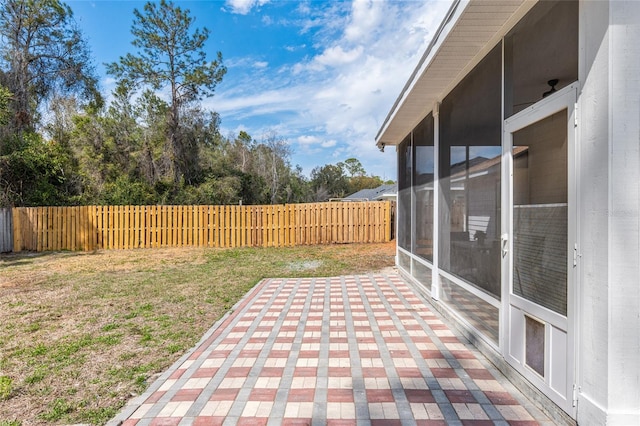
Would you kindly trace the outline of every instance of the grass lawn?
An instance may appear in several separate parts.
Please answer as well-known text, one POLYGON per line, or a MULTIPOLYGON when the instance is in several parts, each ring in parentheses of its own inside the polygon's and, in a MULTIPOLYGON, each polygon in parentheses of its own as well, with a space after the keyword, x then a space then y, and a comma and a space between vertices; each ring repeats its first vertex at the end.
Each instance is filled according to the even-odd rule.
POLYGON ((102 251, 91 253, 64 252, 0 255, 0 420, 0 426, 84 423, 103 424, 115 415, 128 399, 142 392, 156 377, 196 343, 208 329, 263 277, 319 277, 372 272, 394 265, 395 246, 395 242, 384 244, 319 246, 271 249, 203 249, 197 248, 102 251))

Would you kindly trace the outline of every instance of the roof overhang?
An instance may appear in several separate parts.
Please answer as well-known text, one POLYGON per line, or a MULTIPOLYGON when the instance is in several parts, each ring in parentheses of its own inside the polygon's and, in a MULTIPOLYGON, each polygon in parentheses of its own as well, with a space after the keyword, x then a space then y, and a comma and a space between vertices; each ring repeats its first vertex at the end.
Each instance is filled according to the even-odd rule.
POLYGON ((437 110, 437 105, 508 31, 529 11, 538 0, 455 0, 431 42, 387 116, 376 137, 376 143, 379 148, 389 145, 398 145, 429 112, 437 110))

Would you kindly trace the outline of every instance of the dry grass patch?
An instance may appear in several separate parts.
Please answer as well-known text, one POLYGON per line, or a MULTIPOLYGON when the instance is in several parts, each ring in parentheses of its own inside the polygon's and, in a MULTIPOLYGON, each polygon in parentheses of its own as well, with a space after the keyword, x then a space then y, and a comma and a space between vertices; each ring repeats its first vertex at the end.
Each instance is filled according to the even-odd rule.
POLYGON ((227 311, 263 277, 331 276, 371 272, 394 265, 395 243, 384 244, 316 246, 278 249, 205 249, 195 248, 138 250, 6 255, 0 256, 0 349, 0 426, 54 423, 80 423, 103 424, 117 413, 129 398, 142 392, 156 375, 164 370, 196 343, 208 328, 227 311))

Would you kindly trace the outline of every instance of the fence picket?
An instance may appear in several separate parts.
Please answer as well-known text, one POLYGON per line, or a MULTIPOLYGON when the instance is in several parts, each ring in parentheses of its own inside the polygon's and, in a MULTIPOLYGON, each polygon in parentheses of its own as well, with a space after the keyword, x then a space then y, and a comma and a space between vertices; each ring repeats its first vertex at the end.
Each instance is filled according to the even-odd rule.
POLYGON ((82 251, 87 249, 84 245, 85 233, 85 225, 83 215, 83 208, 79 206, 76 207, 77 213, 77 225, 78 245, 78 249, 82 251))
POLYGON ((42 227, 44 215, 42 209, 36 209, 36 228, 35 230, 37 247, 37 251, 43 251, 43 245, 46 240, 46 235, 43 235, 43 225, 42 227))
POLYGON ((207 247, 215 247, 215 243, 213 240, 213 227, 215 226, 214 222, 215 218, 215 215, 213 210, 214 206, 207 206, 207 222, 208 226, 207 233, 208 234, 207 241, 207 247))

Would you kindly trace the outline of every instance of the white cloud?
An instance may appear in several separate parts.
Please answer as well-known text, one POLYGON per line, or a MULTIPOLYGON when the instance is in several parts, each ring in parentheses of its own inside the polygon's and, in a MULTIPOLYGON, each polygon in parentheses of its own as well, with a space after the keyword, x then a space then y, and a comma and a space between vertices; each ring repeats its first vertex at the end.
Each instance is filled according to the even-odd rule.
MULTIPOLYGON (((388 148, 383 156, 375 147, 374 138, 386 115, 428 44, 450 5, 449 1, 437 0, 400 2, 376 0, 354 0, 349 10, 343 3, 333 2, 320 11, 311 3, 306 3, 297 9, 305 12, 299 23, 300 31, 312 34, 317 54, 297 63, 286 64, 277 69, 277 78, 258 81, 250 74, 241 85, 215 96, 213 107, 222 114, 223 120, 253 120, 257 123, 272 120, 266 127, 276 128, 281 136, 296 142, 301 156, 292 160, 304 167, 314 159, 308 154, 325 150, 336 162, 355 155, 363 164, 368 173, 394 177, 394 150, 388 148)), ((258 135, 264 129, 258 128, 247 130, 258 135)))
POLYGON ((270 91, 252 93, 252 95, 228 96, 223 93, 213 98, 206 100, 203 104, 207 107, 215 110, 225 116, 231 116, 235 113, 239 113, 247 109, 253 112, 258 109, 269 107, 268 112, 284 111, 291 108, 292 103, 299 100, 299 97, 295 94, 295 90, 286 90, 282 91, 276 90, 268 90, 270 91))
POLYGON ((351 42, 362 42, 374 38, 378 29, 382 26, 382 20, 385 16, 383 10, 385 6, 384 2, 369 0, 354 0, 352 6, 352 10, 351 19, 348 25, 345 29, 344 34, 345 39, 351 42))
POLYGON ((296 141, 297 141, 298 145, 307 149, 314 147, 330 148, 336 146, 337 142, 334 138, 329 140, 313 135, 303 135, 298 137, 296 141))
POLYGON ((228 69, 233 68, 244 68, 263 69, 268 67, 269 63, 263 60, 256 56, 247 56, 243 57, 234 57, 224 60, 224 64, 228 69))
POLYGON ((351 63, 358 59, 362 54, 364 49, 361 45, 349 50, 344 50, 343 46, 332 46, 332 47, 325 49, 323 53, 315 58, 314 62, 324 65, 331 66, 338 66, 351 63))
POLYGON ((311 13, 311 8, 310 8, 308 3, 306 2, 300 2, 298 6, 298 12, 303 15, 307 15, 307 14, 311 13))
POLYGON ((312 145, 320 144, 322 141, 319 137, 315 136, 307 135, 302 135, 297 138, 297 141, 299 145, 307 146, 312 145))
POLYGON ((117 84, 117 80, 114 78, 109 76, 103 79, 103 84, 106 86, 111 87, 116 85, 117 84))
POLYGON ((254 7, 259 7, 269 2, 269 0, 227 0, 226 5, 230 7, 233 14, 234 13, 244 15, 248 14, 254 7))
POLYGON ((297 46, 292 45, 284 46, 284 49, 289 52, 294 52, 298 50, 306 48, 306 44, 302 44, 297 46))

